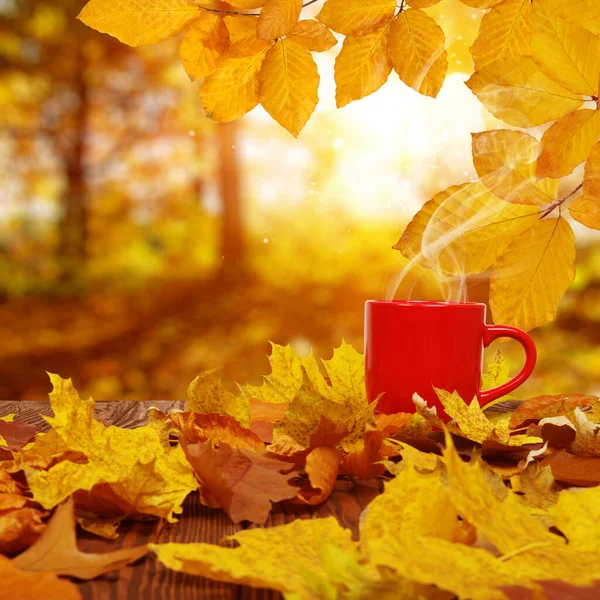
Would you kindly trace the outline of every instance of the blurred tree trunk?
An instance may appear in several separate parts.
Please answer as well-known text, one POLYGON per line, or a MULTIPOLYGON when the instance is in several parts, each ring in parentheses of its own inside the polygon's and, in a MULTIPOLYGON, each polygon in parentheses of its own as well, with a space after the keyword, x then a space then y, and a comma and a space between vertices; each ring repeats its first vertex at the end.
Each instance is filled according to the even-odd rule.
POLYGON ((224 259, 224 269, 229 270, 241 266, 244 258, 244 230, 242 209, 240 168, 236 148, 236 133, 238 126, 236 122, 217 124, 219 168, 218 176, 219 188, 223 208, 222 219, 221 246, 224 259))
POLYGON ((60 229, 59 257, 62 267, 61 279, 70 280, 75 277, 85 258, 86 250, 87 216, 85 160, 88 106, 89 100, 85 69, 85 60, 82 41, 76 40, 76 57, 73 76, 73 90, 77 98, 78 104, 73 115, 72 139, 68 141, 65 156, 65 165, 67 186, 63 198, 63 212, 60 229))
MULTIPOLYGON (((224 258, 223 268, 226 273, 236 271, 242 266, 244 258, 244 228, 242 198, 241 173, 239 164, 236 140, 239 126, 237 122, 217 124, 218 150, 218 186, 223 208, 221 236, 221 253, 224 258)), ((240 10, 239 8, 235 8, 225 2, 217 1, 214 6, 221 10, 240 10)))

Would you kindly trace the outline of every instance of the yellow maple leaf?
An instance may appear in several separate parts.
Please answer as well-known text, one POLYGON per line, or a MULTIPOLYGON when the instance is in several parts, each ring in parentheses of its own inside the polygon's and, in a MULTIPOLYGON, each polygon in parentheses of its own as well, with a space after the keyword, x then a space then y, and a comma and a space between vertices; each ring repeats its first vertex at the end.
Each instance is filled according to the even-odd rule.
POLYGON ((298 21, 302 8, 302 0, 267 0, 262 9, 258 19, 257 30, 259 39, 268 40, 273 40, 281 37, 290 32, 294 27, 298 21))
POLYGON ((585 166, 583 185, 583 195, 575 200, 569 207, 569 212, 573 218, 588 227, 595 229, 600 229, 600 142, 593 147, 585 166))
POLYGON ((394 68, 403 82, 420 93, 429 96, 436 97, 443 83, 448 66, 446 51, 444 47, 445 39, 444 33, 435 20, 422 11, 415 9, 408 9, 399 14, 392 24, 390 29, 388 49, 394 68))
POLYGON ((269 41, 261 40, 257 37, 257 18, 253 16, 228 15, 223 18, 229 33, 230 44, 227 56, 230 58, 245 58, 253 56, 259 53, 269 45, 269 41))
POLYGON ((223 388, 218 368, 204 372, 196 377, 188 387, 188 401, 186 407, 188 411, 201 414, 214 414, 233 417, 244 427, 249 427, 249 403, 247 398, 234 395, 223 388))
POLYGON ((480 182, 472 182, 449 188, 437 194, 421 208, 407 227, 394 248, 400 250, 404 256, 411 259, 421 256, 423 264, 450 274, 467 274, 483 272, 493 264, 497 257, 515 237, 536 222, 539 217, 539 209, 533 206, 519 205, 504 201, 496 197, 480 182))
MULTIPOLYGON (((511 379, 509 369, 509 365, 499 349, 492 360, 487 364, 486 371, 482 375, 482 389, 490 389, 501 385, 507 382, 511 379)), ((484 410, 490 405, 488 404, 484 406, 484 410)))
POLYGON ((550 546, 559 547, 565 543, 561 538, 548 532, 546 528, 533 517, 515 494, 509 490, 506 498, 502 501, 497 498, 487 481, 481 460, 473 460, 467 465, 455 450, 450 434, 446 433, 446 448, 444 452, 444 462, 447 469, 450 498, 461 516, 477 527, 500 552, 505 553, 516 551, 533 543, 545 542, 550 546), (491 514, 494 518, 490 519, 491 514))
POLYGON ((548 177, 559 178, 571 173, 576 166, 587 159, 600 134, 600 110, 583 109, 574 112, 560 119, 544 132, 541 142, 541 152, 537 162, 537 177, 548 177))
POLYGON ((319 392, 306 375, 302 386, 287 408, 283 420, 276 425, 274 429, 271 451, 283 455, 290 455, 317 446, 330 444, 315 443, 311 438, 319 429, 324 427, 323 418, 329 424, 336 424, 345 429, 339 436, 337 432, 327 433, 326 438, 334 437, 333 444, 339 444, 349 452, 357 450, 363 440, 366 424, 372 415, 366 405, 363 409, 357 411, 357 407, 349 403, 333 401, 319 392))
POLYGON ((476 70, 480 70, 500 57, 521 56, 531 55, 530 35, 531 2, 527 0, 505 0, 495 6, 482 18, 478 36, 470 49, 476 70))
POLYGON ((241 117, 255 107, 259 101, 259 90, 258 75, 266 54, 266 49, 263 49, 256 54, 243 58, 227 58, 219 64, 216 70, 206 78, 200 90, 200 99, 208 117, 218 122, 228 122, 241 117))
POLYGON ((396 8, 395 0, 327 0, 316 18, 328 27, 347 36, 360 36, 374 32, 393 19, 396 8))
POLYGON ((532 58, 524 56, 500 58, 474 72, 466 84, 493 115, 511 125, 527 128, 558 119, 579 108, 583 102, 583 98, 564 88, 546 76, 532 58))
POLYGON ((292 40, 284 39, 278 41, 268 50, 259 75, 260 91, 259 96, 261 104, 270 115, 284 128, 297 137, 314 111, 318 102, 318 89, 320 80, 316 64, 310 52, 292 40))
POLYGON ((302 20, 297 23, 287 36, 287 38, 294 41, 309 51, 320 52, 328 50, 337 44, 337 40, 330 30, 324 25, 318 21, 314 20, 302 20))
POLYGON ((200 7, 191 0, 90 0, 82 10, 78 17, 83 23, 96 30, 114 36, 122 42, 131 46, 156 43, 178 35, 192 21, 201 16, 200 7))
POLYGON ((326 576, 321 560, 320 546, 325 543, 334 544, 342 550, 353 551, 358 545, 351 540, 351 530, 342 528, 333 516, 323 519, 298 519, 288 524, 271 528, 244 530, 226 538, 240 543, 237 548, 227 548, 205 543, 191 544, 149 544, 150 548, 164 565, 172 569, 217 580, 260 587, 267 587, 284 592, 294 592, 298 594, 310 590, 308 574, 326 576))
POLYGON ((219 60, 227 51, 229 47, 229 33, 222 18, 214 13, 204 12, 186 29, 179 48, 179 55, 186 72, 192 81, 205 78, 216 69, 219 60))
POLYGON ((596 94, 598 86, 598 74, 600 70, 600 39, 582 27, 568 22, 556 16, 548 0, 540 0, 533 3, 531 23, 531 45, 533 58, 547 75, 571 91, 579 94, 592 95, 596 94))
POLYGON ((567 221, 561 218, 539 221, 511 242, 495 263, 492 271, 490 287, 490 304, 495 322, 504 323, 528 330, 552 321, 555 317, 558 304, 562 296, 575 277, 574 261, 575 257, 574 235, 567 221))
MULTIPOLYGON (((540 182, 536 181, 536 163, 539 152, 539 143, 537 139, 523 132, 512 130, 501 129, 472 134, 472 145, 473 163, 482 183, 492 192, 504 200, 521 204, 542 205, 551 203, 554 199, 554 193, 550 194, 546 193, 547 181, 540 182)), ((557 182, 550 181, 554 188, 553 193, 558 190, 557 182)))
POLYGON ((435 471, 425 473, 416 469, 410 458, 410 454, 402 454, 407 463, 396 477, 386 483, 383 493, 375 498, 362 513, 360 523, 360 539, 365 544, 368 553, 370 543, 375 540, 386 539, 390 537, 407 538, 421 535, 453 540, 458 524, 458 517, 456 509, 450 500, 450 496, 442 480, 439 472, 435 471))
POLYGON ((174 522, 174 512, 181 512, 181 505, 186 496, 198 487, 193 471, 179 446, 166 453, 157 432, 149 426, 128 430, 112 426, 106 427, 93 418, 94 400, 81 400, 75 390, 70 379, 64 380, 56 375, 50 375, 54 388, 49 398, 55 416, 47 419, 56 435, 61 438, 69 450, 80 453, 88 460, 82 464, 64 460, 42 472, 26 467, 26 476, 34 499, 47 509, 54 507, 78 490, 92 490, 97 484, 108 484, 112 492, 123 500, 123 504, 129 506, 132 513, 152 514, 174 522))
POLYGON ((271 353, 268 358, 271 368, 271 374, 264 377, 263 386, 241 385, 242 392, 249 398, 256 398, 264 402, 273 403, 284 403, 292 400, 300 388, 303 380, 302 365, 302 360, 290 345, 282 346, 271 343, 271 353))
POLYGON ((392 64, 388 52, 389 24, 376 31, 359 37, 348 35, 345 39, 335 62, 336 104, 340 108, 355 100, 360 99, 378 90, 387 80, 392 69, 392 64))
POLYGON ((554 525, 568 538, 570 546, 582 552, 600 554, 600 531, 598 527, 600 520, 600 487, 566 490, 561 491, 553 511, 554 525))

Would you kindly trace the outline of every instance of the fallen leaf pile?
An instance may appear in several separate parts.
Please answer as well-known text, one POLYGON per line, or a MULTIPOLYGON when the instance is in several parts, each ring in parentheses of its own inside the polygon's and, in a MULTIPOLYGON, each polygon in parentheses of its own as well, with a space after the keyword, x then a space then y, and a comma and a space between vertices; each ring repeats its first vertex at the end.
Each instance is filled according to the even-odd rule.
MULTIPOLYGON (((328 361, 298 356, 292 348, 272 345, 271 372, 260 386, 240 385, 236 394, 222 387, 218 371, 204 372, 191 383, 185 412, 149 410, 148 424, 131 430, 105 425, 94 418, 94 401, 81 399, 70 382, 52 374, 50 429, 42 433, 9 417, 2 421, 3 446, 0 465, 0 552, 10 557, 0 561, 0 572, 19 589, 27 589, 30 570, 41 571, 49 582, 58 575, 82 579, 93 578, 142 558, 149 550, 144 546, 102 554, 84 554, 77 549, 75 526, 107 538, 116 538, 123 519, 162 519, 176 524, 187 494, 198 492, 202 505, 224 510, 233 522, 265 523, 275 503, 320 504, 328 498, 340 477, 350 482, 384 477, 385 491, 369 504, 361 516, 358 541, 333 518, 300 520, 279 527, 242 530, 230 538, 239 544, 149 544, 158 559, 169 568, 218 580, 272 588, 291 598, 463 598, 488 600, 507 598, 553 599, 568 593, 592 599, 600 583, 600 399, 592 396, 546 396, 512 403, 517 409, 505 413, 445 390, 435 390, 451 423, 442 423, 435 410, 415 394, 415 413, 382 414, 365 397, 363 356, 344 342, 328 361)), ((490 364, 484 378, 485 386, 497 386, 510 377, 500 354, 490 364)), ((64 598, 79 598, 77 590, 65 582, 64 598)))

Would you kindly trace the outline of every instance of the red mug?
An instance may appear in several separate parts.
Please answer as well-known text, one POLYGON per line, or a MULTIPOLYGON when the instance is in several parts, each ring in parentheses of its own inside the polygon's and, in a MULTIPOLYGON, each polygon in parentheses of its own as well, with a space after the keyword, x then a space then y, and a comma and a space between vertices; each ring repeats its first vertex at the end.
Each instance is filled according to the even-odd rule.
POLYGON ((415 392, 427 401, 428 406, 435 406, 442 420, 449 420, 435 392, 434 387, 457 393, 468 403, 476 396, 482 406, 512 391, 520 385, 531 375, 536 363, 536 350, 534 342, 528 334, 516 328, 502 325, 489 325, 485 324, 486 308, 485 304, 469 302, 386 301, 370 300, 365 304, 365 364, 367 397, 371 403, 381 396, 376 409, 384 413, 414 412, 415 408, 411 398, 415 392), (502 336, 518 340, 525 349, 526 362, 519 374, 499 387, 483 391, 481 385, 483 349, 502 336))

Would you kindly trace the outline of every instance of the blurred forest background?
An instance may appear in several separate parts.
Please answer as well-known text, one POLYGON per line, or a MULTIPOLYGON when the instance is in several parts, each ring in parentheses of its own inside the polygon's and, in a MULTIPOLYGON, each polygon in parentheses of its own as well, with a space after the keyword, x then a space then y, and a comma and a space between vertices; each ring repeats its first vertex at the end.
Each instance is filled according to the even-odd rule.
MULTIPOLYGON (((392 247, 416 210, 437 191, 475 175, 471 165, 470 133, 497 125, 463 83, 472 67, 469 51, 482 13, 453 0, 445 0, 429 10, 445 25, 451 74, 437 100, 420 96, 393 77, 377 94, 337 111, 334 105, 333 62, 339 46, 319 57, 321 104, 297 141, 258 108, 238 123, 217 125, 203 117, 196 86, 190 83, 177 57, 178 40, 133 49, 76 21, 83 0, 0 0, 0 399, 44 399, 50 388, 45 370, 73 378, 79 390, 99 400, 183 399, 188 383, 202 370, 222 366, 225 381, 257 381, 268 369, 269 340, 328 357, 343 338, 361 349, 364 300, 389 297, 405 262, 392 247)), ((580 243, 577 280, 562 304, 558 322, 534 332, 541 358, 535 375, 517 395, 523 397, 545 393, 600 392, 600 245, 584 227, 575 227, 580 243)), ((400 285, 395 297, 436 298, 441 294, 433 278, 417 269, 400 285)), ((470 300, 487 301, 487 280, 469 282, 470 300)), ((523 357, 512 342, 500 345, 516 370, 523 357)))

